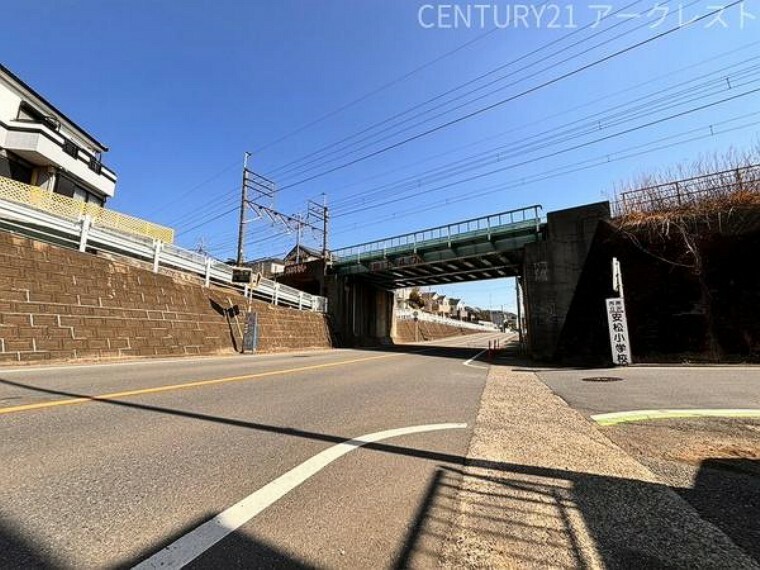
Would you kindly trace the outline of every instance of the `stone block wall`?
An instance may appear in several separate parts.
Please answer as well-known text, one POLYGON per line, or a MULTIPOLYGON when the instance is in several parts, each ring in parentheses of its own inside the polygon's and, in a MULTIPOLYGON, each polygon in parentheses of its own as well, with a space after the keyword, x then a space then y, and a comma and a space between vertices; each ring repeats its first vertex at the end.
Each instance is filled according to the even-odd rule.
POLYGON ((331 338, 326 317, 320 314, 277 307, 256 301, 250 303, 234 291, 215 287, 207 288, 191 280, 174 278, 113 260, 52 245, 0 231, 0 364, 36 361, 98 359, 138 356, 160 356, 234 353, 241 344, 241 330, 245 322, 245 312, 249 309, 259 314, 259 352, 331 347, 331 338))
MULTIPOLYGON (((452 326, 424 321, 420 321, 416 323, 419 327, 417 337, 418 342, 428 341, 457 336, 473 334, 480 332, 479 330, 469 328, 452 326)), ((396 327, 396 335, 393 340, 399 343, 410 343, 415 342, 415 322, 411 320, 398 320, 396 327)))

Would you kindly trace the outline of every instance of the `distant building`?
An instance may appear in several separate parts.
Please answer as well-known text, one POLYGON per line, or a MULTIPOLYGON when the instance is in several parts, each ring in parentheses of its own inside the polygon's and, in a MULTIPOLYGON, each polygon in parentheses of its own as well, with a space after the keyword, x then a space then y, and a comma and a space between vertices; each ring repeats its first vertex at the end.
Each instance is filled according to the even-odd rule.
POLYGON ((408 287, 395 290, 395 300, 396 308, 401 309, 407 309, 411 308, 409 304, 409 296, 413 288, 408 287))
POLYGON ((430 313, 435 313, 436 300, 438 299, 438 293, 428 291, 430 292, 422 292, 420 295, 424 305, 422 308, 423 311, 430 313))
POLYGON ((449 298, 449 317, 460 320, 467 320, 466 306, 462 299, 456 298, 449 298))
POLYGON ((304 263, 324 258, 320 250, 307 247, 303 245, 297 245, 285 256, 284 260, 286 265, 304 263))
POLYGON ((504 329, 509 328, 515 329, 516 327, 517 316, 513 313, 505 311, 499 311, 492 310, 490 313, 490 320, 495 324, 504 329))
POLYGON ((272 279, 283 273, 285 268, 285 261, 278 258, 264 258, 243 263, 244 267, 250 267, 254 273, 261 273, 262 276, 266 278, 272 279))
POLYGON ((117 178, 116 174, 102 163, 102 155, 109 149, 56 108, 41 95, 5 67, 0 64, 0 176, 31 185, 37 186, 67 197, 103 205, 109 197, 113 197, 117 178))

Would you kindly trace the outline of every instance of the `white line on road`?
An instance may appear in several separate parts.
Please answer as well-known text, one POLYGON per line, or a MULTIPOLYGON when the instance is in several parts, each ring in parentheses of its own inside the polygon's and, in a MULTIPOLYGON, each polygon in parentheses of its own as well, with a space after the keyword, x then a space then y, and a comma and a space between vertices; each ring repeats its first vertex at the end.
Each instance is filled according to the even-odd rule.
MULTIPOLYGON (((489 350, 489 348, 485 348, 471 358, 461 364, 465 366, 477 368, 486 368, 489 366, 482 366, 472 365, 473 361, 477 360, 481 355, 489 350)), ((506 337, 505 341, 510 341, 513 337, 511 335, 506 337)), ((493 337, 489 337, 481 340, 489 340, 493 337)), ((500 338, 501 334, 498 334, 496 338, 500 338)))
POLYGON ((473 361, 477 359, 478 357, 490 349, 486 348, 475 355, 474 355, 474 356, 463 363, 466 366, 471 366, 473 361))
POLYGON ((176 569, 181 568, 202 554, 225 537, 248 522, 282 497, 339 458, 356 449, 365 445, 387 439, 413 434, 442 430, 467 428, 467 423, 442 423, 400 428, 364 435, 333 446, 321 452, 287 472, 239 502, 180 538, 133 568, 141 570, 152 569, 176 569))

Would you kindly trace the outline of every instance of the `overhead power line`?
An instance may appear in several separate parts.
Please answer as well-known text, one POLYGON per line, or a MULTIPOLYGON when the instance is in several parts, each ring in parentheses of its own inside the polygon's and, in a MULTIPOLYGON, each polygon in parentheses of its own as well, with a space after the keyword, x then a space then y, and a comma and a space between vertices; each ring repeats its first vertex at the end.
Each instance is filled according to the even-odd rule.
MULTIPOLYGON (((489 71, 412 106, 380 121, 372 124, 350 135, 282 165, 278 166, 271 170, 270 174, 281 176, 290 172, 294 166, 310 158, 315 157, 340 145, 395 120, 406 116, 429 104, 498 72, 531 57, 588 29, 592 25, 589 24, 566 34, 561 37, 540 46, 489 71)), ((643 0, 636 0, 620 9, 627 9, 643 0)), ((603 21, 614 14, 609 14, 599 20, 603 21)), ((666 4, 671 0, 665 0, 666 4)), ((309 161, 308 164, 314 161, 309 161)))
POLYGON ((285 186, 281 187, 281 190, 297 187, 305 183, 327 175, 400 147, 414 141, 495 109, 511 102, 586 71, 646 45, 652 43, 706 19, 735 6, 743 2, 743 0, 735 0, 729 4, 707 13, 683 25, 676 26, 614 52, 608 55, 564 73, 530 88, 446 122, 344 163, 285 186))

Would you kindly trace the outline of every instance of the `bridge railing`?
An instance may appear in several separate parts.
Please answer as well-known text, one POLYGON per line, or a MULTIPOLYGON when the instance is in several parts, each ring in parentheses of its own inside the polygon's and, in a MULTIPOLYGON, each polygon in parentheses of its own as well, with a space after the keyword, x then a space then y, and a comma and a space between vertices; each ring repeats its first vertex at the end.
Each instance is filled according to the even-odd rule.
POLYGON ((428 322, 443 324, 448 326, 479 330, 487 332, 499 329, 497 325, 490 326, 466 321, 462 321, 448 317, 435 315, 422 311, 416 311, 409 309, 396 309, 396 316, 397 320, 413 320, 416 316, 418 320, 428 322))
POLYGON ((356 262, 372 258, 383 257, 390 254, 415 253, 418 249, 446 243, 450 246, 452 241, 484 235, 489 237, 517 230, 534 228, 538 232, 541 221, 541 205, 535 205, 527 207, 503 212, 491 215, 436 227, 339 249, 332 251, 333 262, 337 264, 356 262))

